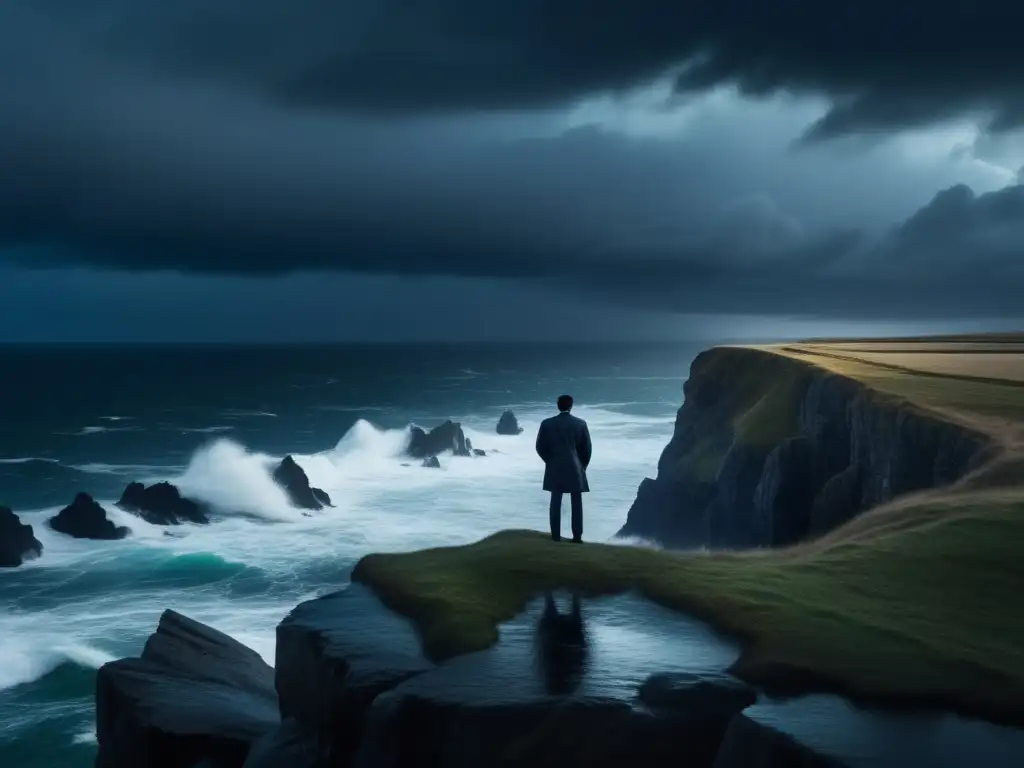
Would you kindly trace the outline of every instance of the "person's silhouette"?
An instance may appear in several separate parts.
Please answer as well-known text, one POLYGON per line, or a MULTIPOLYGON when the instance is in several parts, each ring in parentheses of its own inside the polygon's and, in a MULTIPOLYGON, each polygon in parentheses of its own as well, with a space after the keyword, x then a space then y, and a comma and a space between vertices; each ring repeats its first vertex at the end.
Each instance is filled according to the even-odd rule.
POLYGON ((581 682, 585 671, 587 652, 587 645, 580 605, 580 596, 573 592, 571 613, 560 614, 551 592, 546 592, 543 612, 537 624, 537 642, 538 660, 547 693, 557 695, 565 695, 573 693, 581 682))
POLYGON ((573 542, 582 542, 583 524, 582 493, 590 491, 586 471, 592 457, 592 444, 587 423, 570 413, 574 399, 569 395, 561 395, 557 401, 559 415, 542 420, 536 440, 536 451, 545 464, 543 489, 550 492, 549 520, 552 539, 558 542, 561 538, 561 510, 563 493, 569 493, 571 504, 571 523, 573 542))

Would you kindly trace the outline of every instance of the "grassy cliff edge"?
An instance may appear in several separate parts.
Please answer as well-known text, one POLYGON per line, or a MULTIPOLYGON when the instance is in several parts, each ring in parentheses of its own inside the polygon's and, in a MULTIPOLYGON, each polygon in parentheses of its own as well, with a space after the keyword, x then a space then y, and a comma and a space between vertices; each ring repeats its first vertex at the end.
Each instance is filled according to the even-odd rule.
POLYGON ((1023 388, 1018 383, 964 375, 949 379, 877 366, 857 359, 828 357, 808 348, 714 350, 719 365, 728 365, 737 414, 736 431, 750 439, 786 437, 793 422, 793 403, 786 400, 802 377, 823 369, 869 388, 873 397, 971 426, 993 424, 993 438, 1004 447, 995 460, 1000 469, 951 487, 901 498, 863 514, 818 540, 784 549, 731 553, 670 552, 620 545, 588 544, 581 546, 556 544, 537 532, 504 531, 471 545, 367 556, 356 565, 352 579, 370 586, 387 606, 411 619, 420 631, 427 654, 438 660, 487 647, 498 640, 498 624, 514 617, 543 589, 574 588, 593 595, 635 591, 666 607, 693 614, 741 640, 742 652, 733 672, 752 682, 789 689, 833 689, 861 699, 942 706, 1014 722, 1024 722, 1024 613, 1016 607, 1024 587, 1024 561, 1018 551, 1024 537, 1024 487, 1014 458, 1013 437, 1023 388))

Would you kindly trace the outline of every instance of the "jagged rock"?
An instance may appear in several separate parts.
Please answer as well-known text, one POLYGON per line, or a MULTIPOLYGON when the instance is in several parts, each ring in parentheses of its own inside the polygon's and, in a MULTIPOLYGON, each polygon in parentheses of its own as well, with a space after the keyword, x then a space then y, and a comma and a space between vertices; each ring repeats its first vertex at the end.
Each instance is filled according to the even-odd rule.
POLYGON ((758 722, 743 714, 738 714, 730 721, 712 768, 844 768, 844 764, 832 757, 820 754, 790 736, 758 722))
POLYGON ((517 663, 510 663, 499 653, 480 653, 461 657, 414 677, 376 698, 370 710, 364 740, 352 763, 353 768, 412 768, 425 765, 464 768, 499 765, 508 768, 609 768, 621 766, 651 768, 674 765, 710 766, 727 726, 728 718, 703 707, 698 699, 692 707, 656 709, 633 706, 630 702, 580 688, 573 693, 551 694, 543 683, 517 663))
POLYGON ((305 602, 296 607, 277 627, 275 678, 282 718, 293 719, 321 735, 330 754, 331 765, 346 765, 360 742, 367 712, 377 696, 408 679, 434 667, 423 657, 419 637, 407 621, 386 609, 375 596, 359 584, 352 584, 343 591, 305 602))
POLYGON ((210 521, 202 507, 193 500, 183 497, 177 487, 167 482, 160 482, 147 487, 139 482, 133 482, 128 484, 116 506, 123 510, 134 514, 152 524, 161 525, 175 525, 185 522, 200 524, 206 524, 210 521))
POLYGON ((424 459, 421 466, 427 468, 442 468, 438 458, 435 456, 431 456, 424 459))
POLYGON ((19 567, 23 562, 39 557, 42 552, 42 544, 35 538, 32 526, 26 523, 22 523, 19 517, 10 509, 6 507, 0 507, 0 567, 19 567))
POLYGON ((500 435, 516 435, 521 434, 524 430, 519 424, 517 418, 511 410, 506 410, 501 415, 496 426, 496 432, 500 435))
POLYGON ((438 455, 449 451, 458 456, 470 456, 472 447, 466 438, 460 424, 449 420, 428 432, 415 425, 411 426, 409 443, 406 449, 406 453, 413 458, 425 458, 438 455))
POLYGON ((289 719, 282 722, 280 726, 264 735, 252 745, 243 768, 330 768, 329 754, 319 735, 312 729, 289 719))
POLYGON ((311 487, 307 476, 303 469, 295 462, 291 455, 286 455, 272 474, 274 482, 284 489, 293 505, 302 509, 319 510, 326 506, 332 506, 329 495, 321 489, 311 487))
POLYGON ((716 717, 728 720, 757 700, 757 693, 754 688, 727 674, 668 673, 652 675, 639 687, 638 698, 649 707, 692 710, 698 708, 705 712, 714 713, 716 717))
POLYGON ((474 456, 485 456, 488 454, 485 450, 477 448, 473 448, 472 452, 474 456))
POLYGON ((55 516, 48 520, 48 525, 55 531, 77 538, 104 540, 124 539, 131 532, 128 527, 116 525, 108 519, 106 510, 87 494, 80 491, 70 505, 64 508, 55 516))
POLYGON ((273 671, 256 652, 221 632, 168 609, 162 614, 156 632, 149 637, 140 658, 121 659, 101 666, 96 682, 96 719, 99 748, 97 768, 190 768, 205 761, 218 768, 242 768, 253 743, 280 723, 273 686, 273 671))

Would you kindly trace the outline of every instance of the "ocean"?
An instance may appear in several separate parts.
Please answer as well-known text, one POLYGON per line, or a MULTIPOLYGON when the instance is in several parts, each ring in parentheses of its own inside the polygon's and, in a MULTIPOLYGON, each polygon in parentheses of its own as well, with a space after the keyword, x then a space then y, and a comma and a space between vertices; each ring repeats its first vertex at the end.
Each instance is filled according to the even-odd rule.
POLYGON ((542 464, 533 451, 536 428, 564 391, 576 397, 575 413, 588 421, 594 442, 590 495, 585 496, 585 539, 608 541, 622 524, 642 478, 654 473, 659 454, 669 438, 690 361, 705 344, 682 344, 531 345, 201 346, 13 346, 0 348, 0 501, 33 525, 44 548, 42 557, 19 568, 0 570, 0 765, 24 768, 85 768, 95 759, 93 688, 96 668, 110 659, 137 654, 165 608, 172 608, 227 632, 273 661, 275 626, 297 602, 343 586, 354 563, 365 553, 469 542, 504 528, 547 528, 547 499, 541 488, 542 464), (171 480, 186 494, 221 509, 222 516, 209 526, 181 526, 171 535, 111 506, 128 482, 171 480), (410 422, 429 428, 449 418, 461 422, 474 445, 489 451, 481 458, 442 457, 440 472, 400 457, 410 422), (74 540, 51 531, 44 523, 80 491, 87 491, 106 507, 112 519, 133 529, 130 539, 109 542, 74 540), (290 506, 267 469, 290 453, 337 506, 306 516, 290 506), (513 409, 525 430, 520 436, 497 436, 495 422, 505 408, 513 409))

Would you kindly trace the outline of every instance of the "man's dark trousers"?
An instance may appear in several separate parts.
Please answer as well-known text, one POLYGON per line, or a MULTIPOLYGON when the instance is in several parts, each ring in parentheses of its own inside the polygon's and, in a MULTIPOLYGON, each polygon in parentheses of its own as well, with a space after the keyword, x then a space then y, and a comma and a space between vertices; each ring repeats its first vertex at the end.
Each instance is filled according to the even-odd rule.
MULTIPOLYGON (((583 529, 582 492, 570 492, 571 516, 571 526, 573 539, 582 539, 583 529)), ((563 492, 551 492, 549 512, 551 534, 553 539, 559 539, 561 535, 561 513, 563 492)))

